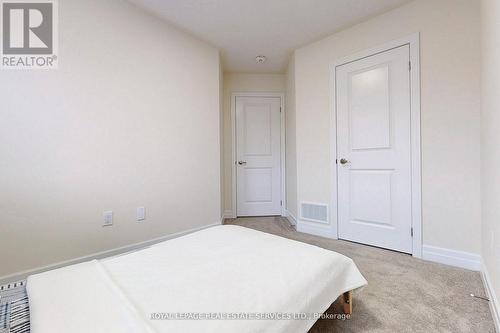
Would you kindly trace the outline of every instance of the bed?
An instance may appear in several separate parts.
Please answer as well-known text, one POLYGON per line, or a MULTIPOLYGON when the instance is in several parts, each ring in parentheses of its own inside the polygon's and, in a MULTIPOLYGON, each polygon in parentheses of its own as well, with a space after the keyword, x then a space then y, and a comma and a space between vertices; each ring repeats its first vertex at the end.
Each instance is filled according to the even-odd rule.
POLYGON ((315 315, 323 313, 340 296, 348 313, 352 304, 351 291, 368 284, 352 260, 340 254, 314 246, 246 228, 226 225, 214 227, 160 243, 138 251, 110 258, 82 263, 30 276, 27 285, 32 333, 63 333, 184 332, 307 332, 317 319, 315 315))

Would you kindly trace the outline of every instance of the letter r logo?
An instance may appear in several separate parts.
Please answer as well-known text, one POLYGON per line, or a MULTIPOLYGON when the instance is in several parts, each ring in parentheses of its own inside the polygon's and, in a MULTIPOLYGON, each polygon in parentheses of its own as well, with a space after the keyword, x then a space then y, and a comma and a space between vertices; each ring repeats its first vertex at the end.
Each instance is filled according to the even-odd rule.
POLYGON ((23 2, 5 2, 2 4, 3 34, 3 54, 52 54, 53 50, 53 4, 49 2, 35 2, 31 3, 23 2))

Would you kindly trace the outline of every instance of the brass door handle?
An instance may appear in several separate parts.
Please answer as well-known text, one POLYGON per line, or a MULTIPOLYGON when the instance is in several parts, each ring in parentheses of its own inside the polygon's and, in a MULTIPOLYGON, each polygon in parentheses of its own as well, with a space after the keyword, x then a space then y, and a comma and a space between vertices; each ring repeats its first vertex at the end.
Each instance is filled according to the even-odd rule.
POLYGON ((340 158, 340 163, 343 165, 351 163, 350 161, 344 158, 342 158, 341 160, 340 158))
POLYGON ((240 165, 244 165, 248 163, 245 161, 238 161, 239 166, 240 165))

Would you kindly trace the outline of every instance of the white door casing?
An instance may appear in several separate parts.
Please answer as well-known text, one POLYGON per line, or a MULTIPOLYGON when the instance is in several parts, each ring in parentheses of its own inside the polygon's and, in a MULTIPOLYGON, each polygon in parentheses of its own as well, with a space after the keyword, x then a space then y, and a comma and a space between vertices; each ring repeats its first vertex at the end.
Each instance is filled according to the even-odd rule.
POLYGON ((236 97, 235 102, 236 132, 236 180, 237 216, 256 216, 281 215, 281 117, 280 113, 281 103, 281 97, 249 97, 236 97))
POLYGON ((410 48, 408 44, 355 61, 336 67, 337 152, 338 232, 339 238, 395 250, 412 254, 412 186, 411 125, 410 64, 410 48))

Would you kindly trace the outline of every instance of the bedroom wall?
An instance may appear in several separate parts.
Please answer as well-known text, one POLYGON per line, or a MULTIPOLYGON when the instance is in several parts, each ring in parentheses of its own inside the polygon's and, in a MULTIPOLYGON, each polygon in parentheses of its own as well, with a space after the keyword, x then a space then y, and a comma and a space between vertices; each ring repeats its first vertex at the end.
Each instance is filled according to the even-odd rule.
POLYGON ((481 250, 480 159, 479 129, 480 125, 480 38, 479 2, 472 0, 416 0, 408 4, 359 24, 295 51, 297 178, 297 200, 330 204, 331 200, 330 177, 336 177, 335 170, 330 169, 329 86, 329 65, 337 59, 417 32, 421 33, 421 105, 423 244, 478 254, 481 250))
POLYGON ((222 62, 220 59, 219 64, 219 128, 219 153, 219 157, 220 173, 219 171, 220 180, 219 184, 220 190, 220 217, 221 221, 224 221, 225 201, 225 189, 224 162, 225 164, 224 155, 224 93, 224 75, 222 62))
POLYGON ((0 75, 0 213, 0 277, 9 274, 190 229, 220 222, 219 65, 219 54, 215 48, 171 27, 162 21, 124 1, 116 0, 65 0, 59 2, 59 66, 58 70, 3 71, 0 75), (102 228, 102 212, 114 210, 114 226, 102 228), (135 222, 135 208, 145 205, 147 219, 141 223, 135 222))
POLYGON ((238 73, 225 73, 223 78, 224 94, 224 171, 224 199, 225 215, 228 216, 233 213, 232 200, 232 158, 231 107, 231 94, 237 92, 275 92, 284 93, 286 89, 286 79, 284 74, 260 74, 238 73))
POLYGON ((485 268, 485 272, 489 279, 492 295, 492 304, 496 303, 497 319, 497 329, 500 329, 500 306, 499 301, 500 291, 500 194, 500 97, 500 4, 497 0, 481 0, 482 28, 482 85, 481 136, 482 188, 483 239, 482 246, 483 261, 485 268))
POLYGON ((292 53, 288 64, 286 76, 286 136, 286 206, 288 213, 292 215, 292 219, 296 219, 298 215, 297 212, 297 171, 296 148, 296 122, 295 99, 295 59, 292 53))

